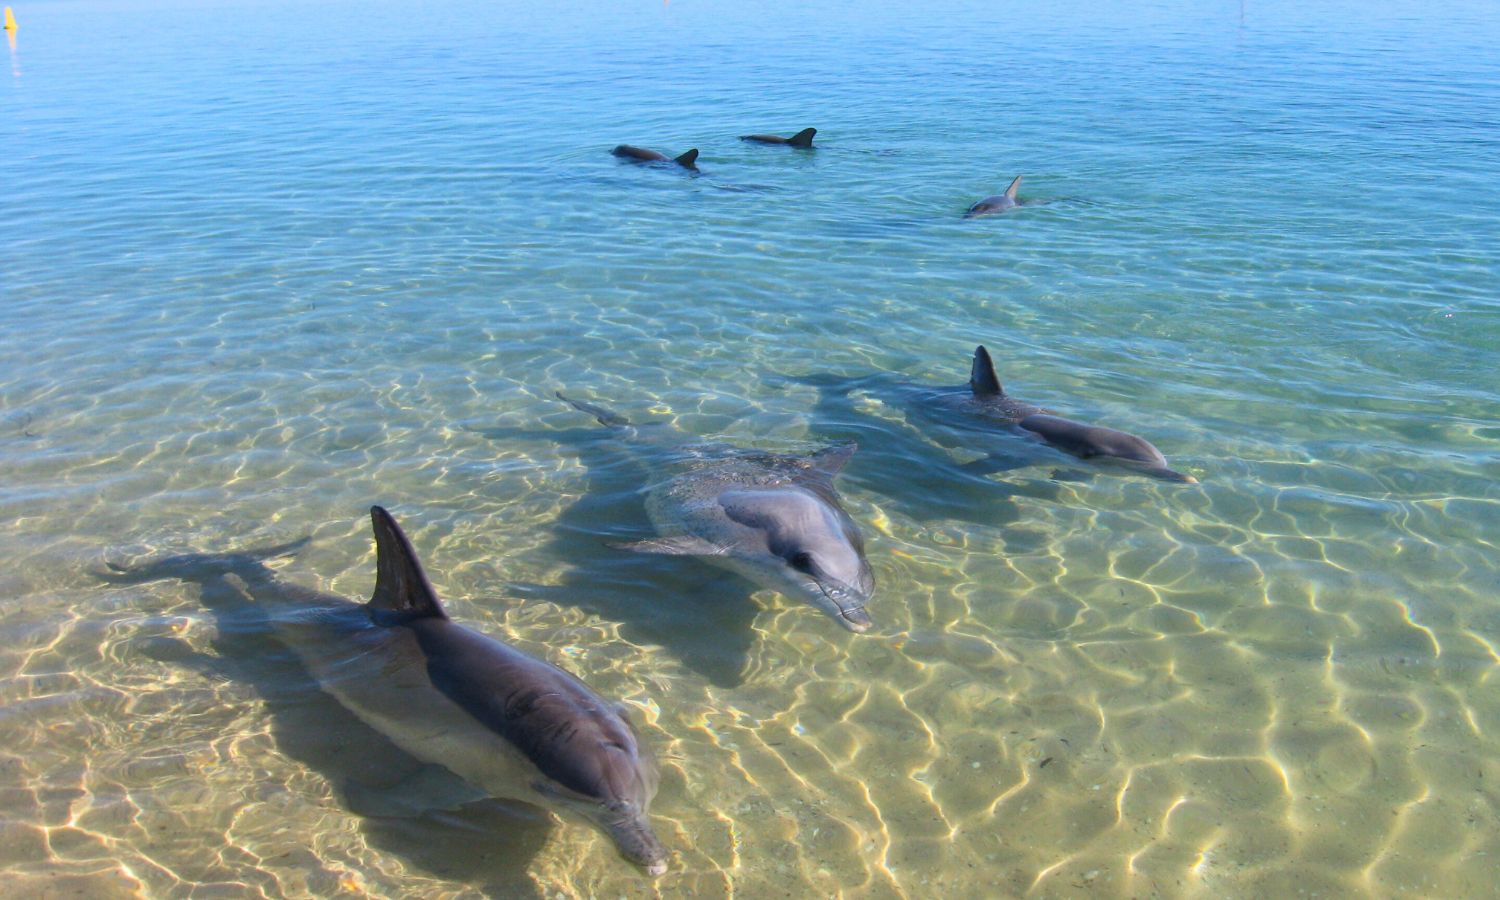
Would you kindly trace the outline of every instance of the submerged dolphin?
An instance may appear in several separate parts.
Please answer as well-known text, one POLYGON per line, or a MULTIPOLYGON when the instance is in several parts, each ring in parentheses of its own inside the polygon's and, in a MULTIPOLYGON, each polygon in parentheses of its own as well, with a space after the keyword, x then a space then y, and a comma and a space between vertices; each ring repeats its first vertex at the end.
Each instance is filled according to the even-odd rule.
POLYGON ((696 161, 699 155, 698 149, 694 148, 674 158, 653 150, 623 144, 617 146, 611 150, 611 155, 638 162, 671 162, 688 169, 697 171, 696 161))
POLYGON ((1163 454, 1149 442, 1135 435, 1105 427, 1089 425, 1055 415, 1049 410, 1017 399, 1005 393, 987 349, 981 345, 976 348, 971 366, 971 376, 967 387, 933 392, 933 403, 938 406, 986 421, 1012 425, 1050 445, 1080 458, 1097 462, 1115 463, 1146 475, 1172 481, 1197 484, 1197 478, 1171 470, 1163 454))
POLYGON ((758 584, 815 606, 851 632, 865 632, 873 623, 866 610, 875 586, 859 529, 842 507, 832 481, 856 449, 852 444, 830 447, 806 457, 763 453, 722 446, 687 445, 687 438, 662 422, 638 426, 601 407, 571 399, 559 392, 559 398, 637 443, 659 442, 663 437, 676 446, 668 458, 675 463, 672 474, 653 485, 646 499, 647 512, 660 537, 615 546, 641 553, 694 556, 737 573, 758 584))
POLYGON ((610 836, 623 855, 653 875, 665 872, 667 855, 648 822, 648 808, 657 786, 656 768, 619 707, 601 698, 574 676, 485 635, 455 623, 446 615, 406 536, 384 508, 370 509, 377 547, 377 581, 371 601, 361 604, 281 581, 261 560, 296 547, 292 545, 256 554, 181 556, 102 576, 114 582, 135 582, 167 577, 219 578, 264 607, 280 640, 294 650, 323 689, 364 722, 416 758, 442 765, 491 796, 539 803, 557 811, 582 816, 610 836))
MULTIPOLYGON (((1197 478, 1171 470, 1163 454, 1146 440, 1129 433, 1083 423, 1055 415, 1052 411, 1015 398, 1004 391, 986 347, 976 347, 969 382, 963 386, 935 387, 899 382, 884 373, 855 379, 832 379, 817 376, 795 379, 843 394, 860 387, 880 396, 890 398, 940 427, 923 431, 939 442, 955 438, 948 429, 999 426, 1090 462, 1112 464, 1134 472, 1170 481, 1197 484, 1197 478)), ((1003 451, 963 467, 967 470, 987 474, 1001 468, 1017 468, 1017 462, 1004 459, 1009 455, 1003 451)), ((960 437, 948 446, 973 447, 973 442, 960 437)), ((1036 460, 1022 459, 1018 465, 1030 465, 1036 460)))
POLYGON ((1017 192, 1024 176, 1017 176, 1002 194, 987 197, 973 204, 965 214, 965 218, 972 218, 1001 213, 1018 206, 1022 205, 1017 196, 1017 192))
POLYGON ((782 137, 774 135, 754 134, 741 136, 740 140, 757 143, 783 145, 806 149, 813 149, 812 141, 817 129, 809 127, 790 137, 782 137))

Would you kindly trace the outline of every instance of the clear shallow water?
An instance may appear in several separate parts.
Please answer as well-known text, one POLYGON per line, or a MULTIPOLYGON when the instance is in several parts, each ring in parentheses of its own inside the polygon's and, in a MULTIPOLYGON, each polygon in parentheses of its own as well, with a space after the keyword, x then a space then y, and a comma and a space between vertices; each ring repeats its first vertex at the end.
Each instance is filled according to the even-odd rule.
POLYGON ((604 893, 1181 895, 1488 894, 1497 876, 1500 511, 1497 400, 1500 87, 1496 14, 1483 4, 1156 4, 1126 13, 1087 5, 739 6, 679 3, 413 6, 75 3, 24 4, 3 95, 0 219, 0 514, 7 565, 0 574, 0 876, 11 895, 77 888, 94 895, 604 893), (341 711, 247 611, 214 606, 192 584, 103 585, 90 574, 106 561, 314 537, 284 576, 357 598, 374 583, 365 508, 387 503, 405 522, 454 616, 560 664, 633 707, 664 772, 654 809, 673 870, 648 883, 589 830, 495 804, 396 816, 393 797, 436 797, 440 780, 341 711), (551 397, 561 387, 713 439, 785 451, 856 437, 863 445, 839 483, 867 538, 878 585, 872 634, 848 635, 820 615, 692 562, 625 556, 602 544, 646 534, 641 472, 602 431, 551 397), (979 480, 956 469, 988 445, 973 435, 943 447, 910 411, 858 390, 845 402, 785 376, 895 371, 918 383, 959 384, 982 341, 1017 396, 1147 436, 1201 486, 1108 476, 1054 482, 1050 463, 979 480), (701 152, 702 178, 621 164, 606 153, 619 142, 701 152), (1025 173, 1022 195, 1051 203, 966 223, 963 208, 1025 173), (739 143, 735 134, 820 128, 814 155, 739 143))

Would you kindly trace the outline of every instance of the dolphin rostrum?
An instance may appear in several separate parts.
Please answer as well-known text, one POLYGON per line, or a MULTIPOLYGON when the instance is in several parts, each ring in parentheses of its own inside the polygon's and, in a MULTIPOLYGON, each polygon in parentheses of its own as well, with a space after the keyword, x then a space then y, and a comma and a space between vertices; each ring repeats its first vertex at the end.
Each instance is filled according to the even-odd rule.
POLYGON ((614 546, 636 552, 692 556, 740 574, 752 582, 815 606, 851 632, 862 633, 873 625, 866 608, 875 587, 860 531, 842 507, 832 481, 856 449, 853 443, 828 447, 807 457, 775 454, 691 443, 665 423, 635 424, 608 410, 558 394, 559 398, 640 446, 665 441, 676 447, 652 460, 673 462, 671 473, 651 486, 645 506, 659 537, 614 546))
POLYGON ((694 148, 676 157, 671 157, 654 150, 623 144, 617 146, 611 150, 611 155, 638 162, 671 162, 690 170, 697 171, 696 161, 699 155, 699 150, 694 148))
POLYGON ((1017 197, 1017 192, 1024 176, 1017 176, 1002 194, 987 197, 974 203, 965 214, 965 218, 972 218, 1001 213, 1023 204, 1017 197))
POLYGON ((371 600, 361 604, 281 581, 261 560, 297 545, 254 554, 180 556, 102 576, 114 582, 135 582, 167 577, 218 578, 265 608, 279 639, 293 649, 322 688, 356 716, 415 758, 444 766, 490 796, 533 802, 589 821, 612 838, 622 855, 654 876, 665 871, 667 854, 650 826, 648 808, 657 786, 656 768, 619 707, 601 698, 575 676, 449 619, 406 536, 386 509, 374 506, 371 513, 377 549, 377 581, 371 600))
POLYGON ((782 137, 774 135, 759 134, 743 135, 740 139, 744 141, 767 144, 784 145, 804 149, 813 149, 813 140, 817 129, 809 127, 790 137, 782 137))

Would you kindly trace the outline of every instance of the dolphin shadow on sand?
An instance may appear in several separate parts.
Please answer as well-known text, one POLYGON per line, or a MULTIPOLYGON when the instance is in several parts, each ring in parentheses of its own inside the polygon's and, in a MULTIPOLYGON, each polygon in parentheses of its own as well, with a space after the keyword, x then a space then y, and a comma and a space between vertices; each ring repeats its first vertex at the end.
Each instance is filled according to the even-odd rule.
POLYGON ((688 668, 721 688, 742 684, 756 636, 752 626, 760 608, 750 597, 757 587, 741 577, 726 575, 686 561, 675 565, 655 556, 613 549, 610 543, 634 540, 654 531, 645 509, 643 487, 651 477, 638 454, 629 452, 612 432, 594 426, 551 431, 514 428, 472 428, 474 432, 495 441, 552 443, 581 462, 586 474, 581 495, 557 516, 544 552, 567 565, 558 584, 511 583, 508 587, 516 595, 578 608, 618 625, 625 639, 642 644, 657 644, 688 668))
POLYGON ((211 653, 196 651, 185 641, 170 637, 147 638, 139 645, 144 656, 251 687, 266 705, 277 750, 326 778, 343 806, 362 817, 361 830, 370 844, 438 877, 467 883, 491 896, 543 897, 526 871, 555 826, 550 815, 529 804, 485 797, 444 767, 419 760, 364 723, 324 691, 297 655, 277 639, 267 606, 248 596, 241 587, 261 572, 264 560, 297 552, 305 540, 249 553, 176 557, 145 568, 94 574, 113 585, 128 586, 168 576, 195 583, 216 628, 211 653))

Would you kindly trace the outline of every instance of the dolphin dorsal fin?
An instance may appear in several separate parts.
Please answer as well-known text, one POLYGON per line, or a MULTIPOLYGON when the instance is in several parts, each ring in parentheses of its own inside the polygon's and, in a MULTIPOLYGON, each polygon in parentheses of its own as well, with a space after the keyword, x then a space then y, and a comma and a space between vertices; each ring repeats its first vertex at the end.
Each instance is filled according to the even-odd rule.
POLYGON ((371 609, 401 621, 431 617, 447 617, 407 537, 388 511, 377 505, 370 508, 377 549, 377 583, 369 605, 371 609))
POLYGON ((992 360, 986 348, 982 344, 976 348, 971 369, 970 387, 976 396, 1000 396, 1004 394, 1003 388, 996 374, 992 360))
POLYGON ((1011 183, 1004 193, 1004 196, 1014 201, 1017 199, 1017 192, 1024 176, 1017 176, 1011 183))
POLYGON ((678 164, 690 168, 694 167, 699 154, 699 150, 695 148, 682 154, 673 160, 678 164))
POLYGON ((787 139, 787 144, 796 147, 811 147, 813 139, 816 133, 816 129, 811 127, 802 130, 795 135, 787 139))
POLYGON ((828 447, 818 451, 810 457, 811 466, 815 471, 825 474, 831 478, 841 471, 858 448, 858 444, 852 441, 828 447))

